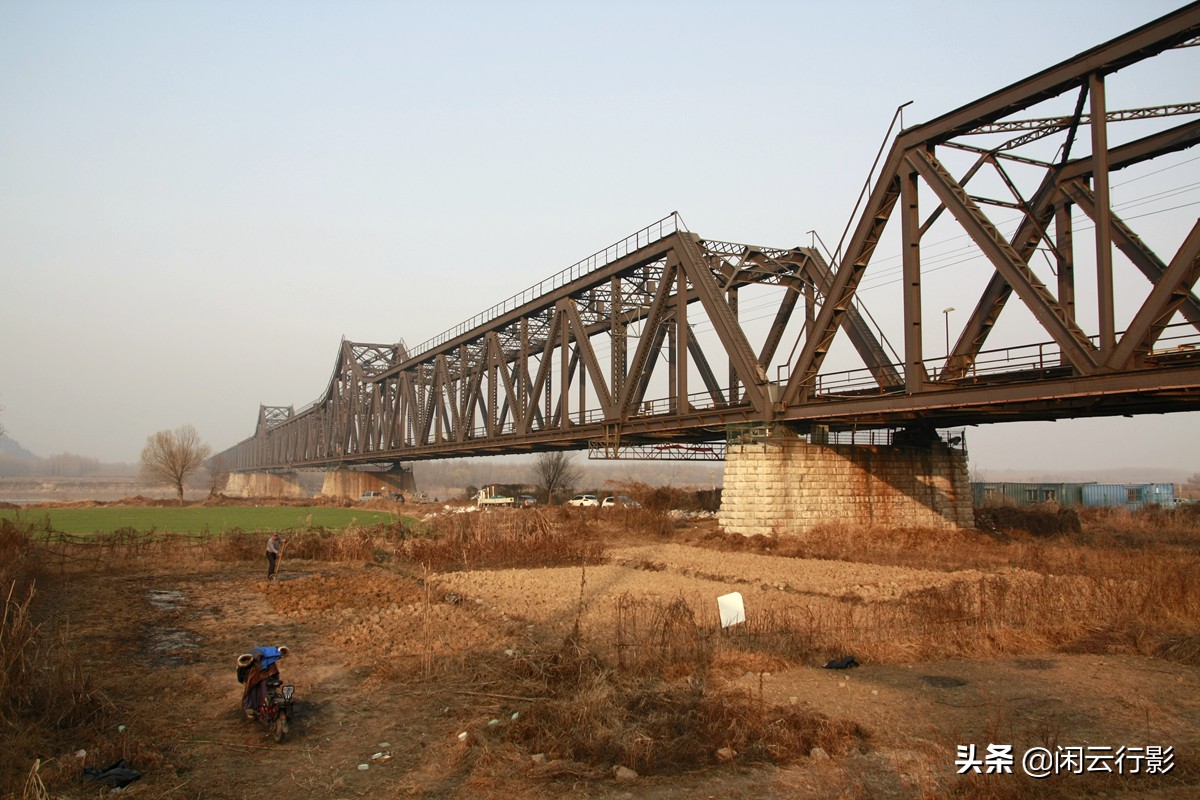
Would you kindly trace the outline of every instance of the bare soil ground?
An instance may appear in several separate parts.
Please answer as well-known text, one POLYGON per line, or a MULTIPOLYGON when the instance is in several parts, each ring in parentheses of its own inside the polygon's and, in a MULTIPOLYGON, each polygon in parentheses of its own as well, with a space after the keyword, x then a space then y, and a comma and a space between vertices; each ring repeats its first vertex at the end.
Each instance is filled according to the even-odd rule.
POLYGON ((1200 667, 1132 654, 1087 652, 1039 638, 989 658, 873 658, 866 653, 814 653, 807 659, 728 660, 719 669, 722 685, 745 689, 759 704, 815 711, 866 730, 860 744, 832 757, 818 750, 782 765, 722 762, 720 741, 712 741, 710 764, 619 782, 606 767, 588 770, 521 750, 503 732, 539 699, 519 693, 510 677, 531 654, 555 648, 572 631, 583 630, 602 658, 617 658, 613 618, 622 602, 686 600, 706 629, 716 620, 716 596, 741 591, 749 617, 764 609, 862 608, 888 604, 955 581, 979 581, 993 573, 1070 593, 1071 577, 1011 569, 952 571, 713 550, 691 535, 664 542, 614 541, 607 563, 578 567, 425 573, 404 563, 336 563, 285 559, 279 581, 264 581, 264 563, 205 560, 188 550, 52 571, 39 583, 36 609, 47 625, 61 630, 113 704, 103 730, 61 753, 46 753, 43 774, 55 797, 97 797, 95 785, 66 781, 81 767, 124 755, 145 775, 122 794, 151 798, 554 797, 633 798, 1052 797, 1192 798, 1200 791, 1200 667), (1175 767, 1170 774, 1136 776, 1066 775, 1040 782, 1018 775, 956 777, 956 745, 1012 743, 1018 755, 1030 746, 1173 746, 1175 767), (297 703, 288 740, 276 745, 265 728, 242 717, 234 668, 237 655, 261 644, 289 645, 282 676, 296 687, 297 703), (848 670, 823 669, 824 657, 858 655, 863 664, 848 670))

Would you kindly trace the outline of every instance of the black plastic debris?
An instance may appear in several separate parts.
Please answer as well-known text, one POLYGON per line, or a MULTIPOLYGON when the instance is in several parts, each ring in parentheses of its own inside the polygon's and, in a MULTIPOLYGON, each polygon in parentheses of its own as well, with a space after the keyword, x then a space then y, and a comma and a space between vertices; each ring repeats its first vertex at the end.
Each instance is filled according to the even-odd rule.
POLYGON ((845 656, 845 657, 827 662, 823 667, 827 669, 845 669, 857 667, 860 665, 853 656, 845 656))
POLYGON ((121 788, 139 779, 143 775, 138 771, 132 768, 122 759, 104 768, 90 767, 84 767, 83 776, 85 780, 92 781, 111 788, 121 788))

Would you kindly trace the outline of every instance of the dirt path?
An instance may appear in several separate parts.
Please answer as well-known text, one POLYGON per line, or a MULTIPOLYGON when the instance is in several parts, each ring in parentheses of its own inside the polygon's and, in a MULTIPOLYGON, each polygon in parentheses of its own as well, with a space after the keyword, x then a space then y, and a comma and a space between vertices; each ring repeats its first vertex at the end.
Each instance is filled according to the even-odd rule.
MULTIPOLYGON (((733 764, 675 776, 645 776, 630 786, 609 780, 575 783, 537 779, 531 763, 503 763, 510 755, 482 747, 489 720, 506 718, 529 703, 499 695, 477 655, 486 651, 499 659, 559 633, 578 614, 581 585, 587 614, 600 614, 620 593, 705 598, 739 587, 753 603, 781 593, 795 599, 852 590, 882 600, 914 587, 948 579, 944 573, 723 553, 673 545, 618 549, 611 564, 587 569, 505 571, 443 575, 429 596, 412 577, 376 567, 289 562, 280 582, 262 582, 258 564, 127 565, 119 572, 81 574, 44 590, 43 608, 64 626, 111 698, 124 733, 103 731, 146 775, 127 794, 149 797, 242 798, 265 794, 278 798, 425 797, 767 798, 877 797, 916 798, 943 790, 954 780, 955 744, 1126 746, 1167 745, 1189 754, 1200 752, 1200 669, 1136 657, 1051 654, 979 661, 870 665, 843 671, 797 667, 773 674, 748 673, 733 681, 768 703, 806 707, 863 725, 871 734, 866 751, 837 759, 809 758, 785 768, 733 764), (237 655, 258 644, 287 644, 293 653, 281 666, 284 679, 296 686, 297 705, 288 741, 275 745, 264 728, 242 717, 234 668, 237 655), (423 670, 439 663, 438 680, 423 681, 423 670)), ((1195 797, 1195 765, 1177 764, 1175 775, 1125 786, 1141 797, 1195 797)))

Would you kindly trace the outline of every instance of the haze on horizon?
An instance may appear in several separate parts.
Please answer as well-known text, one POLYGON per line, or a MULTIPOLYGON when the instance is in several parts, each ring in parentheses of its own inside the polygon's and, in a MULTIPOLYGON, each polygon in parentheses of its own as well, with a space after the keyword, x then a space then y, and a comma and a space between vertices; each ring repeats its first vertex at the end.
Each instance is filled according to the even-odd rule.
MULTIPOLYGON (((341 338, 367 342, 423 341, 673 211, 701 236, 775 246, 837 241, 896 106, 908 101, 906 126, 930 119, 1171 11, 1179 2, 1016 1, 1000 7, 955 3, 558 3, 88 2, 0 3, 0 426, 38 456, 69 452, 110 462, 135 463, 149 433, 191 423, 217 451, 252 435, 260 403, 302 407, 323 392, 341 338)), ((974 468, 1076 470, 1135 465, 1197 471, 1200 413, 982 426, 967 433, 974 468)), ((1176 74, 1161 88, 1179 101, 1196 100, 1197 77, 1176 74)), ((925 298, 931 322, 954 296, 925 298)), ((1200 203, 1194 186, 1174 203, 1200 203)), ((972 296, 947 321, 962 323, 972 296)))

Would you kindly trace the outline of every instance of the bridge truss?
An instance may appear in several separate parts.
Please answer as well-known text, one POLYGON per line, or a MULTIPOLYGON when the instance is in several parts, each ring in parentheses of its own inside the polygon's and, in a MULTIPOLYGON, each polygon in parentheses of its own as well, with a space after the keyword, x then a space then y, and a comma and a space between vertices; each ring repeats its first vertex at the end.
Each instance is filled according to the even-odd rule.
POLYGON ((256 433, 220 456, 234 470, 295 468, 589 447, 601 455, 672 451, 668 444, 721 442, 729 425, 784 424, 798 431, 909 426, 932 428, 1017 419, 1044 419, 1200 409, 1200 302, 1192 291, 1200 272, 1200 222, 1184 203, 1164 226, 1165 213, 1121 215, 1134 182, 1172 180, 1176 192, 1199 185, 1195 160, 1176 156, 1200 143, 1200 104, 1184 98, 1120 111, 1107 108, 1110 83, 1137 69, 1172 69, 1199 74, 1200 4, 1193 4, 930 122, 902 130, 873 167, 854 217, 834 254, 813 247, 769 248, 701 238, 673 214, 418 347, 342 342, 330 384, 320 399, 305 409, 262 407, 256 433), (939 277, 952 283, 954 303, 974 303, 952 344, 948 307, 928 326, 921 294, 939 277), (935 250, 956 239, 963 257, 949 263, 935 250), (889 246, 896 254, 895 281, 876 255, 889 246), (1023 338, 996 341, 1007 316, 1023 338), (944 326, 945 348, 928 357, 944 326))

